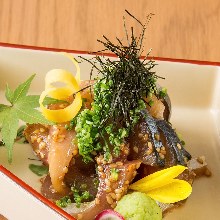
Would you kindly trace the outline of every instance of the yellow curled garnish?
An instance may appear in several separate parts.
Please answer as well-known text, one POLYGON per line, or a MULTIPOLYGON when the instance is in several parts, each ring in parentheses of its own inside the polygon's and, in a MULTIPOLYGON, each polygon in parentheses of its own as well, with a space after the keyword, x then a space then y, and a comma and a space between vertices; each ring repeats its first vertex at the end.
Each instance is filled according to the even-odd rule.
POLYGON ((41 110, 43 115, 49 120, 60 123, 69 121, 76 116, 79 111, 80 111, 82 104, 82 100, 80 92, 78 92, 80 89, 79 83, 80 81, 80 75, 78 63, 69 55, 65 54, 73 61, 76 66, 77 70, 76 78, 69 72, 65 70, 59 69, 55 69, 48 72, 45 78, 45 91, 43 91, 40 97, 39 101, 41 110), (53 98, 61 100, 65 100, 73 94, 76 93, 73 101, 70 105, 63 109, 51 110, 44 106, 43 103, 45 96, 49 96, 53 98), (65 85, 61 87, 57 87, 53 84, 58 83, 64 84, 65 85))
POLYGON ((146 193, 147 195, 156 200, 163 203, 172 203, 180 201, 185 199, 191 194, 192 190, 192 188, 190 184, 184 180, 174 179, 176 177, 183 172, 187 168, 183 166, 179 165, 177 165, 154 173, 130 185, 130 189, 146 193))
POLYGON ((76 77, 77 82, 80 83, 80 68, 78 63, 75 58, 68 53, 62 52, 60 53, 62 54, 71 60, 75 66, 77 71, 76 74, 75 79, 76 77))

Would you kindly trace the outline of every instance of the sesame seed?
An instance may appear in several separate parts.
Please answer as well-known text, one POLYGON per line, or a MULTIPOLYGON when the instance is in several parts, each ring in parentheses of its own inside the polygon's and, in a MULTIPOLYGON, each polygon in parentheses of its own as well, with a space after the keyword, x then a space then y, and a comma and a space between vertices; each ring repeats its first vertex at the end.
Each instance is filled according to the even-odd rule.
POLYGON ((134 152, 137 153, 138 153, 138 147, 136 146, 134 147, 133 148, 134 152))
POLYGON ((140 163, 136 164, 136 168, 137 170, 140 166, 140 163))
POLYGON ((46 130, 44 128, 40 128, 40 132, 44 132, 46 130))
POLYGON ((37 134, 39 133, 39 129, 37 129, 32 133, 37 134))
POLYGON ((160 148, 156 148, 156 151, 159 152, 160 152, 160 148))
POLYGON ((115 164, 110 164, 109 167, 112 168, 116 168, 118 166, 115 164))
POLYGON ((78 150, 76 149, 74 149, 73 152, 73 156, 74 156, 78 154, 78 150))
POLYGON ((138 171, 134 171, 133 176, 134 178, 136 176, 137 172, 138 171))
POLYGON ((101 166, 96 167, 99 169, 97 170, 101 172, 102 170, 103 172, 103 167, 101 166))
POLYGON ((148 138, 148 136, 149 135, 145 134, 142 139, 143 142, 147 142, 148 138))
POLYGON ((37 137, 35 136, 31 136, 31 143, 35 143, 33 142, 36 141, 37 137))
POLYGON ((105 173, 101 173, 101 177, 103 180, 106 176, 105 173))
POLYGON ((116 203, 114 203, 110 206, 114 209, 116 207, 116 203))
POLYGON ((53 136, 57 136, 59 132, 59 130, 54 130, 52 133, 53 136))
POLYGON ((60 104, 59 106, 60 108, 64 108, 66 106, 64 104, 60 104))
POLYGON ((144 136, 144 140, 145 138, 147 141, 148 137, 148 134, 146 134, 148 133, 144 134, 143 138, 144 136))
POLYGON ((40 151, 40 157, 43 159, 45 156, 42 151, 41 153, 40 151))
POLYGON ((115 193, 118 194, 122 193, 123 190, 121 188, 117 188, 116 190, 115 188, 115 193))
POLYGON ((66 173, 68 172, 68 167, 67 166, 63 168, 63 172, 66 173))
POLYGON ((121 193, 117 193, 116 195, 116 199, 117 201, 121 199, 120 198, 122 197, 122 194, 121 193))
POLYGON ((105 182, 106 186, 110 186, 111 184, 109 180, 107 179, 105 179, 105 182))
POLYGON ((184 157, 184 162, 187 163, 188 161, 187 157, 184 157))
POLYGON ((42 139, 43 138, 39 137, 37 139, 37 143, 40 143, 42 139))
POLYGON ((46 147, 46 143, 42 141, 39 143, 39 149, 41 150, 45 148, 46 147))
POLYGON ((113 204, 113 198, 112 200, 111 196, 107 195, 106 197, 107 201, 109 204, 113 204))
POLYGON ((159 134, 155 134, 155 136, 154 136, 157 141, 161 140, 160 139, 160 138, 159 134))
POLYGON ((115 163, 117 164, 115 165, 121 166, 124 164, 120 161, 119 161, 115 163))
POLYGON ((58 138, 65 138, 65 135, 64 134, 60 134, 59 133, 58 138))
POLYGON ((149 155, 154 151, 151 149, 150 149, 146 151, 146 154, 149 155))
POLYGON ((101 164, 101 159, 98 157, 96 160, 98 165, 101 164))
POLYGON ((97 197, 95 200, 95 204, 100 204, 100 201, 97 197))
POLYGON ((113 193, 108 194, 114 199, 116 199, 116 195, 117 194, 113 193))
POLYGON ((178 142, 177 145, 177 146, 180 151, 182 147, 181 146, 178 142))
POLYGON ((56 142, 59 142, 60 143, 64 141, 64 138, 60 137, 62 138, 57 138, 56 142))
POLYGON ((201 164, 205 163, 204 162, 204 158, 202 157, 198 157, 196 160, 201 164))
POLYGON ((129 184, 129 180, 126 180, 125 183, 126 185, 129 184))
POLYGON ((124 152, 125 155, 128 155, 129 154, 129 150, 127 149, 125 149, 124 152))
POLYGON ((148 142, 148 145, 149 149, 152 149, 152 143, 150 142, 148 142))
POLYGON ((164 155, 166 154, 166 151, 165 150, 161 150, 160 153, 164 155))
POLYGON ((166 157, 161 153, 159 153, 160 158, 163 159, 166 157))
POLYGON ((143 138, 143 134, 141 133, 139 133, 138 136, 139 138, 143 138))
POLYGON ((110 187, 106 187, 105 191, 108 193, 111 192, 111 188, 110 187))

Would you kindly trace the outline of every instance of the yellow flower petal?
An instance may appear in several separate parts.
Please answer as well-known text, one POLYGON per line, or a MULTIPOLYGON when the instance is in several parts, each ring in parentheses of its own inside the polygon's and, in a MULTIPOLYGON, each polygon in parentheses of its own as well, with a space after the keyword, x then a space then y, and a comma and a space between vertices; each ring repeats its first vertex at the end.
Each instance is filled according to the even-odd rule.
POLYGON ((129 186, 131 187, 129 188, 131 189, 139 191, 143 191, 147 192, 151 190, 156 189, 165 185, 169 184, 171 180, 176 177, 184 171, 187 167, 179 165, 177 165, 154 173, 146 177, 145 177, 129 186))
MULTIPOLYGON (((173 179, 170 183, 166 185, 153 190, 147 192, 147 195, 156 200, 157 201, 164 203, 174 203, 185 199, 191 194, 192 190, 192 189, 191 185, 187 182, 183 180, 173 179)), ((142 190, 141 192, 143 192, 142 190)))

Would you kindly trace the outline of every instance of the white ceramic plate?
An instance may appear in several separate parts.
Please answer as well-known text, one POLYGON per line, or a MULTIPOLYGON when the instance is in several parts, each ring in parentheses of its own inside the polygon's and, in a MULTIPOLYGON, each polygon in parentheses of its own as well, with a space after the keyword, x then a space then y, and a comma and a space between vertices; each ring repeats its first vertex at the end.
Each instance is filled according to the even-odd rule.
MULTIPOLYGON (((192 63, 171 61, 158 61, 156 62, 159 64, 156 68, 157 74, 166 78, 166 80, 160 80, 160 85, 167 87, 172 103, 172 113, 171 122, 178 132, 182 134, 187 145, 187 150, 194 156, 205 155, 210 168, 213 174, 211 178, 204 177, 196 180, 193 186, 193 193, 187 201, 185 205, 168 214, 164 219, 169 220, 192 220, 196 218, 202 220, 211 219, 215 220, 220 218, 220 116, 220 68, 218 63, 210 63, 196 62, 192 63)), ((28 166, 31 163, 36 163, 27 158, 35 158, 29 145, 22 145, 16 144, 14 148, 14 153, 12 166, 8 164, 6 150, 1 147, 0 152, 0 185, 0 213, 11 219, 62 219, 63 217, 73 219, 51 203, 46 199, 39 195, 40 182, 38 177, 29 171, 28 166)), ((38 94, 44 89, 44 76, 50 70, 56 68, 63 68, 75 72, 73 65, 67 58, 55 52, 26 49, 5 47, 0 47, 0 103, 5 102, 4 94, 5 84, 7 83, 13 88, 26 79, 33 73, 37 73, 31 87, 31 93, 38 94)), ((89 76, 90 66, 87 62, 80 64, 82 79, 88 79, 89 76)), ((80 55, 87 57, 91 55, 82 54, 80 55)))

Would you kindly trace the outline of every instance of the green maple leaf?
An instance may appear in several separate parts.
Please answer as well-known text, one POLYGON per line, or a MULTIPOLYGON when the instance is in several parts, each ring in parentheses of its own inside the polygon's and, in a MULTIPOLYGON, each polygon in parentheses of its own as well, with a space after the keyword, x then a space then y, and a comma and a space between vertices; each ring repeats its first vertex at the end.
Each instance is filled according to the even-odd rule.
MULTIPOLYGON (((2 140, 6 147, 8 151, 8 159, 11 164, 12 160, 12 151, 14 142, 17 135, 19 124, 19 120, 23 121, 30 124, 39 123, 44 124, 48 124, 50 125, 55 123, 47 120, 36 108, 39 107, 39 96, 33 95, 27 95, 29 89, 32 81, 35 75, 32 75, 30 78, 16 88, 14 92, 10 89, 8 85, 6 85, 6 90, 5 95, 7 99, 12 105, 8 105, 0 104, 0 124, 1 128, 2 140)), ((51 101, 55 102, 54 100, 51 101)))
POLYGON ((5 117, 2 124, 1 135, 2 133, 2 139, 8 151, 8 159, 11 164, 12 160, 12 149, 14 142, 15 139, 17 135, 17 131, 19 126, 19 120, 15 110, 13 108, 9 108, 11 109, 8 109, 7 114, 5 114, 5 117))

